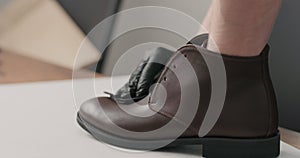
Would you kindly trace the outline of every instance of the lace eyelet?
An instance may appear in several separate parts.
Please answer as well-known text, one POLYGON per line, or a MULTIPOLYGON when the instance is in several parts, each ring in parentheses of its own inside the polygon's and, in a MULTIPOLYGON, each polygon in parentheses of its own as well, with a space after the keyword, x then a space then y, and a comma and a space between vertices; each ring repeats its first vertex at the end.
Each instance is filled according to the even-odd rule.
POLYGON ((187 58, 187 55, 185 54, 184 53, 184 57, 187 58))
POLYGON ((163 80, 166 81, 167 81, 167 77, 164 77, 163 80))

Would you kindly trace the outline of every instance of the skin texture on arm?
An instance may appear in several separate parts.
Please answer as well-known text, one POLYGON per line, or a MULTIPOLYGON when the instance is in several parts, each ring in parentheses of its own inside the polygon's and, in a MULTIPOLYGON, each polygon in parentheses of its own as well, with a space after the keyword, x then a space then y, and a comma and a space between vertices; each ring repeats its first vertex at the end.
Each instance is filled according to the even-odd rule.
POLYGON ((200 34, 204 34, 209 33, 209 29, 211 24, 211 20, 213 11, 213 5, 211 5, 202 23, 202 25, 198 33, 200 36, 200 34))
MULTIPOLYGON (((207 15, 203 22, 203 25, 210 35, 208 43, 207 48, 213 51, 219 51, 223 54, 231 55, 236 56, 255 56, 259 54, 265 46, 269 38, 278 13, 281 5, 281 0, 213 0, 211 7, 209 10, 207 15)), ((203 33, 203 29, 199 32, 203 33)))

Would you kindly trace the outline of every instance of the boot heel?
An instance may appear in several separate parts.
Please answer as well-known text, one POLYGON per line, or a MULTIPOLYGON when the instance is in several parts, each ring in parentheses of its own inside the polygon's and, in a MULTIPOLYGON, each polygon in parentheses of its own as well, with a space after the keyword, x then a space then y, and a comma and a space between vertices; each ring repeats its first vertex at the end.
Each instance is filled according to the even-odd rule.
POLYGON ((214 138, 216 139, 208 141, 205 143, 203 143, 203 156, 207 158, 221 158, 225 157, 232 158, 275 158, 279 156, 280 152, 280 135, 279 133, 275 136, 270 138, 262 139, 229 139, 223 138, 225 139, 219 138, 221 139, 214 138))

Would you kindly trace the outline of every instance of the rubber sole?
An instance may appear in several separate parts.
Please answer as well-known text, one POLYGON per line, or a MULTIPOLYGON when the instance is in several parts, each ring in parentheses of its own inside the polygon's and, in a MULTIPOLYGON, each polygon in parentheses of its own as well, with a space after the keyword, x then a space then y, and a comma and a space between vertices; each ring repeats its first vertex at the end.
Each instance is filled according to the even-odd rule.
MULTIPOLYGON (((265 158, 275 158, 279 156, 280 152, 280 134, 279 132, 274 136, 269 138, 249 139, 225 138, 215 138, 211 137, 205 138, 179 138, 174 141, 166 146, 170 147, 172 146, 189 145, 203 145, 203 156, 209 158, 265 158)), ((169 140, 134 140, 118 137, 102 131, 98 129, 92 125, 82 119, 78 113, 77 117, 77 121, 81 127, 91 134, 94 138, 100 141, 105 143, 123 148, 139 150, 150 150, 155 148, 159 144, 163 144, 171 141, 169 140)))

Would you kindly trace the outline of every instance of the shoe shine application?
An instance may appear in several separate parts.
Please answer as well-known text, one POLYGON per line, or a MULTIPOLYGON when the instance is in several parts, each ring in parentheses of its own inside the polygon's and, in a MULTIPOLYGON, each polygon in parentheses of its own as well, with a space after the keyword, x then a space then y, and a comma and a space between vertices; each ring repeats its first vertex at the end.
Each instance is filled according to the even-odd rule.
MULTIPOLYGON (((259 56, 251 57, 238 57, 222 55, 225 67, 227 78, 227 91, 224 106, 217 122, 207 135, 199 138, 198 133, 207 111, 211 96, 211 80, 208 68, 201 54, 205 54, 210 61, 214 61, 217 57, 215 53, 203 48, 197 49, 195 44, 201 46, 204 41, 207 40, 207 35, 201 35, 194 38, 191 43, 181 48, 173 55, 165 68, 161 71, 157 71, 153 76, 159 75, 158 79, 153 79, 143 87, 148 89, 152 82, 157 82, 162 86, 157 86, 150 94, 149 101, 144 102, 144 104, 138 104, 134 102, 125 104, 118 105, 118 100, 122 99, 121 90, 116 96, 95 98, 84 103, 79 110, 77 121, 81 126, 98 140, 113 145, 126 148, 143 150, 152 149, 155 145, 160 144, 168 140, 175 140, 168 146, 190 145, 199 144, 203 144, 203 156, 207 157, 254 158, 274 158, 279 155, 280 147, 280 138, 278 130, 278 115, 275 95, 269 74, 268 61, 269 46, 266 46, 259 56), (181 66, 176 57, 182 54, 191 64, 197 76, 199 87, 201 93, 197 109, 194 117, 191 123, 176 114, 179 108, 189 107, 189 105, 179 107, 181 100, 185 99, 181 92, 180 85, 190 87, 189 82, 183 84, 179 82, 177 77, 171 69, 180 69, 181 66), (137 113, 141 113, 149 111, 156 112, 150 117, 139 118, 126 113, 118 106, 128 106, 137 113), (169 130, 150 135, 143 134, 143 132, 153 131, 157 129, 162 128, 172 120, 176 122, 169 130), (163 99, 162 91, 160 87, 164 87, 167 96, 163 99), (178 136, 176 132, 178 128, 186 129, 178 136), (116 125, 124 129, 124 131, 116 131, 114 127, 116 125), (158 108, 155 103, 159 103, 163 100, 164 104, 158 108), (130 131, 137 133, 131 134, 126 133, 126 130, 130 131)), ((130 87, 123 88, 124 94, 133 89, 137 84, 130 87)), ((144 69, 140 67, 137 74, 143 74, 144 69)), ((137 99, 143 101, 149 97, 137 99)), ((189 76, 183 76, 189 81, 189 76)), ((131 97, 133 93, 136 91, 131 91, 131 97)), ((184 115, 189 115, 189 113, 184 113, 184 115)), ((122 96, 128 97, 128 94, 122 96)))

